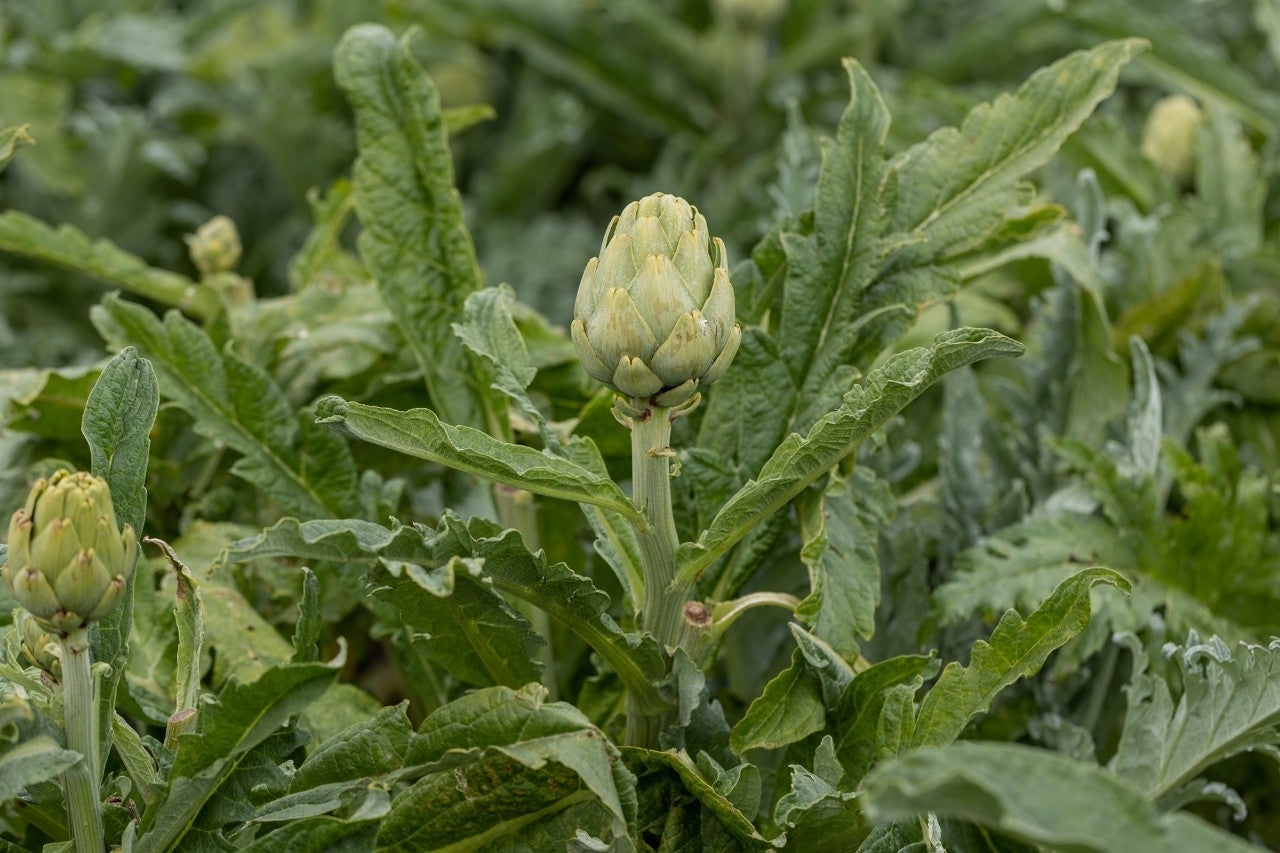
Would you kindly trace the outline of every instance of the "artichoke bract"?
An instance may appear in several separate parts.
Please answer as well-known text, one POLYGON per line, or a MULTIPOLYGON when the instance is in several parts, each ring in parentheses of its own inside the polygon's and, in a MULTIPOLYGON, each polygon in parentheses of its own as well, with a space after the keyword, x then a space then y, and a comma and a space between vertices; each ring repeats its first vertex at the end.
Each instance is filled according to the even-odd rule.
POLYGON ((59 645, 56 639, 36 622, 34 616, 18 608, 14 613, 19 632, 20 650, 23 657, 33 665, 56 678, 61 676, 61 662, 59 645))
POLYGON ((44 630, 64 635, 108 614, 121 599, 136 553, 136 538, 132 526, 126 525, 122 532, 118 527, 107 482, 84 472, 72 473, 63 470, 33 485, 24 507, 15 512, 9 525, 7 562, 0 572, 16 600, 44 630))
POLYGON ((722 240, 710 236, 704 217, 684 199, 669 194, 655 194, 629 204, 607 228, 599 255, 588 262, 579 286, 571 332, 577 353, 586 372, 625 398, 633 408, 693 406, 700 388, 717 380, 726 371, 739 346, 742 331, 735 321, 735 302, 722 240))

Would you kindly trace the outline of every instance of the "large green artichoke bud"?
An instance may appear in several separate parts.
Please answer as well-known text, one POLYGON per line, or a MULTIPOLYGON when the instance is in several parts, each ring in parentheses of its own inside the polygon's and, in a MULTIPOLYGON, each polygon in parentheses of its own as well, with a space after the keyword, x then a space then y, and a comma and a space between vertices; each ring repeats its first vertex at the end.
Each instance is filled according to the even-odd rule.
POLYGON ((72 473, 63 470, 33 485, 24 507, 15 512, 9 525, 8 560, 0 573, 16 599, 45 630, 64 635, 108 614, 120 600, 137 551, 134 529, 127 524, 122 534, 118 527, 107 482, 84 472, 72 473))
POLYGON ((739 346, 742 332, 735 322, 735 298, 729 279, 724 242, 710 237, 705 218, 684 199, 666 194, 655 194, 628 205, 607 228, 599 256, 588 262, 578 289, 572 331, 573 342, 585 371, 623 396, 634 408, 692 406, 701 386, 713 382, 725 373, 739 346))

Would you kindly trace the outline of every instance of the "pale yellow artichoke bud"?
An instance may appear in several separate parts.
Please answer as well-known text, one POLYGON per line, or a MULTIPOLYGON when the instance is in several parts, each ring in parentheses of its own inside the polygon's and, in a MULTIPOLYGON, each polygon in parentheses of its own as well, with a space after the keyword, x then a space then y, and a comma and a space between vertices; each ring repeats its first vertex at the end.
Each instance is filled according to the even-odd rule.
POLYGON ((1191 98, 1183 95, 1173 95, 1161 99, 1153 107, 1147 118, 1141 146, 1142 153, 1160 169, 1182 186, 1189 186, 1194 172, 1197 130, 1202 119, 1201 110, 1191 98))
POLYGON ((655 194, 628 205, 606 230, 599 257, 588 262, 578 289, 572 331, 573 341, 585 372, 626 398, 634 408, 691 406, 701 387, 717 380, 726 371, 740 344, 741 330, 735 322, 735 301, 722 240, 710 237, 704 217, 684 199, 666 194, 655 194))
POLYGON ((64 635, 108 614, 120 600, 137 551, 134 529, 127 525, 122 533, 118 527, 107 482, 84 472, 72 473, 63 470, 33 485, 25 506, 14 513, 9 526, 7 562, 0 572, 19 604, 30 612, 42 629, 64 635))
POLYGON ((19 634, 21 654, 28 662, 56 678, 61 676, 61 661, 59 644, 56 638, 44 630, 30 614, 23 610, 19 609, 14 611, 19 634))
POLYGON ((224 215, 218 215, 199 227, 194 234, 188 235, 184 238, 187 243, 190 257, 202 276, 206 277, 231 270, 237 265, 242 253, 242 245, 236 226, 230 218, 224 215))

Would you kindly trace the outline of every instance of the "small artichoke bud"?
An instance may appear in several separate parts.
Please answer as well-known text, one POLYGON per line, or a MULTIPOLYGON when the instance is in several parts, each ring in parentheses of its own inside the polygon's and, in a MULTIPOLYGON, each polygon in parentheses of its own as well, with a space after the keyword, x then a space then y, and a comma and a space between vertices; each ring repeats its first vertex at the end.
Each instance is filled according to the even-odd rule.
POLYGON ((136 556, 136 537, 131 525, 119 531, 108 486, 103 480, 86 473, 70 473, 64 470, 34 484, 24 507, 15 512, 9 525, 8 558, 0 573, 16 599, 44 631, 66 634, 106 615, 118 604, 136 556))
POLYGON ((56 678, 60 677, 61 671, 60 649, 56 638, 44 630, 30 614, 18 608, 14 612, 19 634, 21 654, 28 662, 56 678))
POLYGON ((242 253, 242 246, 235 223, 226 215, 218 215, 199 227, 196 232, 185 237, 191 259, 204 278, 231 270, 237 265, 242 253))
POLYGON ((1182 186, 1189 186, 1193 177, 1197 131, 1202 118, 1201 110, 1191 98, 1183 95, 1172 95, 1162 99, 1154 105, 1146 121, 1141 147, 1142 153, 1160 169, 1182 186))
POLYGON ((705 218, 683 198, 656 193, 627 206, 607 228, 599 256, 588 262, 578 289, 571 332, 577 353, 586 372, 621 395, 633 408, 693 406, 700 389, 725 373, 740 344, 741 330, 735 321, 735 301, 722 240, 710 237, 705 218))

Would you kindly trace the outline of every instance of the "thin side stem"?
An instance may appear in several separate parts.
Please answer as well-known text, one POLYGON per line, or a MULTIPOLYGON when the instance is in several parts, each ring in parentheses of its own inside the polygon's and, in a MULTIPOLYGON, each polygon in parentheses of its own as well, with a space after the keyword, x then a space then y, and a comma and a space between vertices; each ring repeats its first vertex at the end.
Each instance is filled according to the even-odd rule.
POLYGON ((60 639, 62 654, 62 676, 65 732, 68 749, 80 753, 83 758, 64 773, 64 786, 69 808, 71 831, 77 853, 102 853, 105 848, 100 808, 99 778, 97 764, 98 751, 91 650, 87 628, 81 628, 60 639))

